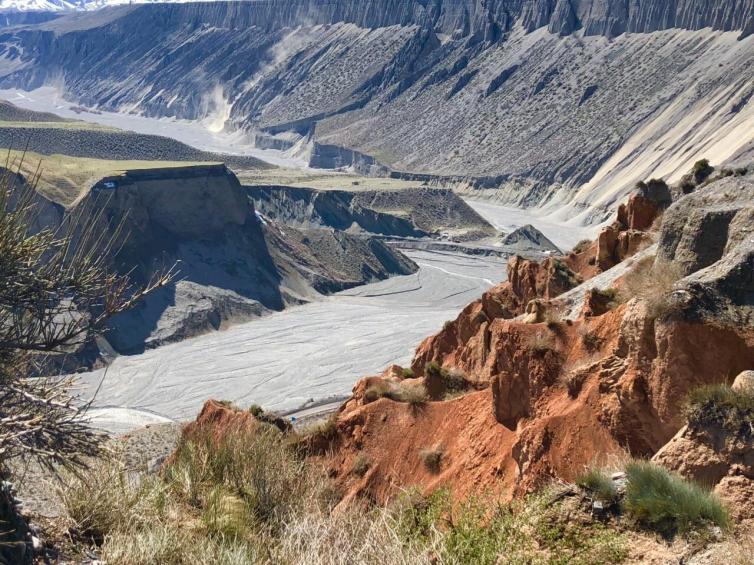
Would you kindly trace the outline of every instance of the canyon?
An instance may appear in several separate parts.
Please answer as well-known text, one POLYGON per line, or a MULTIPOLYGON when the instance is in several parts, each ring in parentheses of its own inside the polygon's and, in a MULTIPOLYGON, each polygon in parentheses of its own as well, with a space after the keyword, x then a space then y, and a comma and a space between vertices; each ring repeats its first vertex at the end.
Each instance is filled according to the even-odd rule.
POLYGON ((450 184, 512 205, 542 206, 576 222, 605 221, 637 180, 663 176, 674 182, 700 157, 721 165, 750 150, 754 106, 751 102, 752 40, 751 3, 744 1, 716 4, 695 0, 669 5, 659 0, 628 4, 597 0, 524 3, 506 0, 487 3, 402 0, 369 5, 348 0, 325 4, 303 0, 281 2, 267 1, 127 6, 56 18, 48 22, 7 28, 0 35, 0 87, 29 89, 56 84, 71 101, 100 110, 207 121, 213 128, 245 132, 263 148, 303 146, 305 160, 317 167, 354 166, 367 173, 450 184))

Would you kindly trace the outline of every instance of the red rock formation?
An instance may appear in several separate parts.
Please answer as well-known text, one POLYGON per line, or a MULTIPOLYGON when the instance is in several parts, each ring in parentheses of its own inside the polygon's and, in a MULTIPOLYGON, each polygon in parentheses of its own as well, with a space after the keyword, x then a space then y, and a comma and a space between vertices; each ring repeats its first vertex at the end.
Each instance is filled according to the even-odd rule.
POLYGON ((354 388, 354 397, 342 409, 339 426, 340 444, 329 464, 347 493, 365 493, 382 501, 402 487, 418 483, 428 489, 447 484, 460 494, 490 489, 510 497, 529 492, 554 477, 571 481, 588 465, 617 453, 651 456, 672 437, 682 424, 681 406, 688 391, 699 384, 718 381, 743 370, 754 358, 754 330, 744 333, 707 324, 671 320, 660 322, 650 318, 641 304, 633 302, 600 315, 570 323, 530 324, 500 319, 480 323, 477 332, 445 357, 476 383, 490 383, 489 388, 454 399, 412 407, 406 403, 385 399, 365 404, 360 398, 369 380, 362 381, 354 388), (443 446, 445 465, 437 476, 422 467, 419 451, 435 444, 443 446), (351 475, 348 464, 361 452, 379 469, 360 479, 351 475))
POLYGON ((692 425, 683 427, 672 439, 655 454, 653 461, 700 483, 714 487, 715 492, 726 501, 733 517, 737 521, 754 520, 754 438, 750 435, 738 435, 718 427, 703 427, 692 425))
POLYGON ((597 263, 600 269, 606 270, 628 258, 651 243, 652 239, 647 231, 653 224, 660 214, 660 209, 650 200, 637 194, 631 197, 626 204, 621 204, 618 210, 616 222, 601 231, 597 240, 597 263))

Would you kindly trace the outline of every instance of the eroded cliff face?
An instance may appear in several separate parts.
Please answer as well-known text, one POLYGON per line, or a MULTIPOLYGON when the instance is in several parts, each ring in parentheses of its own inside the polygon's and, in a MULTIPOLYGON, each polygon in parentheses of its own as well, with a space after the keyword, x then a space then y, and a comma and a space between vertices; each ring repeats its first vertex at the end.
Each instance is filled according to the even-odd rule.
MULTIPOLYGON (((89 221, 95 222, 93 229, 103 243, 114 237, 112 244, 102 249, 111 268, 129 274, 135 284, 144 285, 154 276, 173 267, 176 276, 171 283, 146 297, 137 307, 114 318, 106 335, 110 344, 120 353, 130 353, 183 339, 317 298, 318 296, 386 278, 392 275, 412 273, 418 268, 408 257, 367 235, 350 234, 330 229, 299 229, 260 218, 234 174, 221 164, 128 171, 99 180, 65 215, 61 206, 59 214, 47 220, 47 227, 54 229, 62 222, 72 221, 82 225, 89 221)), ((48 218, 47 208, 40 219, 48 218)))
POLYGON ((0 85, 32 88, 48 82, 64 85, 66 96, 89 106, 150 115, 209 120, 215 126, 257 131, 264 145, 289 144, 296 135, 312 141, 312 163, 317 166, 354 165, 375 173, 423 174, 432 181, 474 190, 492 186, 495 198, 520 204, 558 206, 570 202, 570 212, 587 221, 606 219, 639 178, 680 176, 696 158, 707 157, 716 165, 734 156, 752 140, 754 112, 750 77, 754 63, 752 0, 619 2, 604 0, 479 1, 401 0, 323 2, 270 0, 257 2, 169 4, 119 8, 5 31, 0 37, 0 85))
MULTIPOLYGON (((545 263, 523 269, 537 276, 521 278, 486 294, 418 348, 411 375, 395 367, 359 382, 338 415, 337 429, 323 458, 350 498, 361 494, 385 500, 403 486, 418 484, 428 490, 449 485, 457 497, 490 490, 512 498, 533 491, 554 478, 571 481, 588 466, 607 463, 611 457, 630 455, 648 457, 662 450, 657 459, 692 476, 697 469, 712 473, 733 502, 751 491, 750 435, 735 441, 688 428, 663 448, 685 422, 684 401, 690 391, 702 384, 730 382, 731 377, 754 367, 754 328, 747 318, 751 310, 752 243, 749 225, 732 224, 717 260, 686 275, 679 270, 678 280, 659 294, 624 295, 634 287, 626 282, 622 263, 599 273, 597 243, 566 259, 585 277, 622 290, 624 294, 601 291, 586 292, 580 315, 571 320, 550 315, 571 296, 543 283, 560 276, 545 263), (357 455, 372 463, 364 477, 354 477, 350 470, 357 455), (429 467, 423 462, 426 449, 440 453, 440 463, 429 467), (429 397, 419 401, 408 392, 423 386, 429 397), (515 318, 523 299, 529 299, 526 315, 515 318), (713 465, 728 456, 733 459, 722 470, 713 465), (662 297, 662 310, 657 308, 657 295, 662 297), (528 307, 538 303, 543 311, 528 307)), ((683 238, 692 241, 721 236, 715 222, 699 220, 726 209, 732 218, 748 215, 752 181, 749 177, 719 180, 678 201, 666 210, 654 269, 687 264, 692 255, 703 261, 705 253, 672 249, 668 232, 681 222, 687 225, 683 238)), ((647 203, 637 196, 621 212, 624 232, 652 222, 641 213, 647 203)), ((510 267, 518 272, 524 264, 514 260, 510 267)), ((639 268, 652 256, 635 261, 639 268)))

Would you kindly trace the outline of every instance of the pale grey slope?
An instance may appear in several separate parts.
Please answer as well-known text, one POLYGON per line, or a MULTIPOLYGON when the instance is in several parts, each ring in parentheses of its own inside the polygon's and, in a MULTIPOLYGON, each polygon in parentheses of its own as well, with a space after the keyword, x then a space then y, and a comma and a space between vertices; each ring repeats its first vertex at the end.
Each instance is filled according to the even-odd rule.
POLYGON ((527 224, 520 227, 503 237, 502 242, 503 246, 517 253, 524 253, 534 251, 544 252, 549 253, 562 254, 561 250, 540 231, 531 224, 527 224))

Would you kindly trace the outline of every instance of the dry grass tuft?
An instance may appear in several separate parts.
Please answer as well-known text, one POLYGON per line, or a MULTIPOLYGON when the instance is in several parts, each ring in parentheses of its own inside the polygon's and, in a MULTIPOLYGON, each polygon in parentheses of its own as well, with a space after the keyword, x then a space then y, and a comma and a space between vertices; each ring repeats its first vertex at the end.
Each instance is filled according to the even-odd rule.
POLYGON ((623 298, 627 300, 636 297, 645 303, 649 316, 656 319, 666 317, 674 312, 676 307, 672 300, 672 293, 676 282, 685 276, 683 269, 678 265, 667 262, 655 262, 653 257, 647 257, 636 264, 632 270, 628 272, 624 278, 623 291, 623 298))

